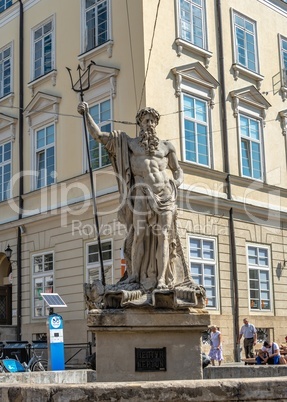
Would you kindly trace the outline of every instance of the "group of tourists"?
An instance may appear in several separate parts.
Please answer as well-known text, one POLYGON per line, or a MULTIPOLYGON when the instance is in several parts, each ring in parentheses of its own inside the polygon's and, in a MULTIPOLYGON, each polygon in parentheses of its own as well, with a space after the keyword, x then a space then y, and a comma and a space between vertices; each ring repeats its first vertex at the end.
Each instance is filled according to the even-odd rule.
MULTIPOLYGON (((262 348, 258 351, 257 356, 255 356, 254 347, 257 343, 257 330, 255 326, 249 322, 247 318, 243 318, 243 324, 239 332, 237 340, 237 344, 239 344, 242 337, 244 338, 243 345, 246 359, 251 358, 255 358, 256 364, 270 364, 274 365, 279 364, 287 364, 287 358, 280 354, 280 348, 277 343, 266 340, 263 344, 262 348)), ((219 329, 215 324, 210 327, 210 349, 209 356, 211 360, 211 363, 214 367, 216 360, 220 366, 223 360, 222 339, 222 335, 219 329)))

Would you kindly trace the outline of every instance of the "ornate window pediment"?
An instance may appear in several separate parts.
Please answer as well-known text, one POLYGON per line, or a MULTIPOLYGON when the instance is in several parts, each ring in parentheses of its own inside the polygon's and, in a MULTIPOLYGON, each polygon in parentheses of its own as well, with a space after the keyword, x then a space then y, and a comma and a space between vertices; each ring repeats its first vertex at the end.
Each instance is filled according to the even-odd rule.
POLYGON ((179 97, 181 93, 184 89, 192 84, 194 89, 199 88, 204 88, 206 92, 206 96, 210 98, 210 106, 212 107, 214 104, 215 89, 219 86, 219 82, 198 62, 187 65, 173 68, 172 71, 176 78, 176 96, 179 97))
POLYGON ((230 92, 232 100, 232 108, 233 106, 234 117, 238 117, 239 109, 242 108, 251 112, 254 111, 258 114, 258 110, 264 124, 266 116, 266 111, 271 105, 261 93, 253 86, 250 86, 245 88, 237 90, 230 92))
POLYGON ((48 120, 52 120, 56 123, 58 121, 59 113, 59 104, 61 100, 61 97, 54 96, 46 93, 38 92, 33 99, 27 106, 24 114, 28 121, 29 131, 30 132, 31 127, 44 122, 48 120))
MULTIPOLYGON (((92 64, 90 71, 90 82, 88 82, 88 74, 84 74, 82 82, 83 88, 89 86, 90 84, 89 91, 85 92, 85 100, 88 102, 95 98, 95 91, 93 91, 96 87, 96 98, 104 94, 105 96, 109 93, 112 98, 116 97, 117 89, 116 82, 116 78, 120 70, 115 68, 103 66, 98 66, 100 65, 92 64)), ((76 86, 77 89, 77 83, 76 86)))
POLYGON ((13 117, 0 113, 0 141, 9 139, 14 142, 15 140, 16 127, 17 119, 13 117))

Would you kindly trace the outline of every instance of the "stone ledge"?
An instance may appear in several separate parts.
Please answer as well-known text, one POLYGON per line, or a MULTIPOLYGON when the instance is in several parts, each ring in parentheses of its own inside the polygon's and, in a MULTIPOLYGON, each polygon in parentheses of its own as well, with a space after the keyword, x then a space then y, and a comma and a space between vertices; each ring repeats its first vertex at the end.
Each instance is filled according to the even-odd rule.
POLYGON ((238 365, 230 366, 232 365, 224 366, 224 364, 221 366, 210 366, 206 367, 203 371, 203 379, 226 379, 247 378, 278 377, 287 376, 287 365, 238 365))
POLYGON ((174 327, 188 328, 191 326, 205 329, 210 323, 210 316, 208 310, 194 309, 192 308, 184 310, 156 309, 145 308, 141 309, 135 309, 130 308, 126 309, 118 309, 114 310, 110 309, 100 310, 93 310, 88 313, 88 326, 100 330, 107 330, 108 327, 112 327, 114 330, 117 326, 119 331, 123 327, 132 327, 134 331, 137 328, 151 327, 154 331, 158 326, 159 330, 163 327, 174 327))
POLYGON ((269 379, 267 386, 265 379, 213 380, 172 381, 158 382, 105 383, 83 384, 46 385, 8 384, 1 384, 0 393, 0 402, 30 401, 39 401, 43 402, 58 401, 80 402, 87 401, 93 401, 150 402, 154 401, 163 402, 197 401, 198 402, 219 402, 246 401, 258 402, 275 400, 283 402, 287 400, 286 378, 269 379))
MULTIPOLYGON (((52 371, 38 372, 10 373, 0 373, 0 379, 1 387, 4 383, 17 384, 76 384, 92 382, 96 382, 96 372, 92 370, 84 369, 80 370, 52 371)), ((0 400, 2 402, 1 397, 0 400)))

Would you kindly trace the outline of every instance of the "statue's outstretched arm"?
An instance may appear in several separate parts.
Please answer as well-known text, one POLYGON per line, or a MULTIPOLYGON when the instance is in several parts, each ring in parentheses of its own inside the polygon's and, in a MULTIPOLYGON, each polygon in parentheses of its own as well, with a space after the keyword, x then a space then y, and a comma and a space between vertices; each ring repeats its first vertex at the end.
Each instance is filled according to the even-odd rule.
POLYGON ((85 117, 88 128, 88 130, 90 134, 96 141, 101 143, 105 145, 107 142, 109 137, 109 133, 102 132, 92 117, 89 112, 89 108, 88 103, 84 102, 81 102, 78 106, 78 112, 85 117))

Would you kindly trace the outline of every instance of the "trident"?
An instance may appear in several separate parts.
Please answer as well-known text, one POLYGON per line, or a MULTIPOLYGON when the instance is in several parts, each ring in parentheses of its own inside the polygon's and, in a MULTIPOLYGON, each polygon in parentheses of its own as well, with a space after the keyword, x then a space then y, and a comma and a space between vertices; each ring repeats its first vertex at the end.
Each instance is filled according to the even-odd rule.
MULTIPOLYGON (((100 236, 98 216, 97 213, 96 199, 95 195, 93 175, 91 163, 91 159, 89 149, 88 134, 86 122, 86 117, 83 113, 83 118, 85 135, 86 149, 88 161, 89 172, 91 188, 91 192, 93 203, 94 216, 96 227, 99 252, 101 269, 102 283, 105 287, 105 276, 103 262, 102 249, 100 236)), ((74 84, 72 77, 71 70, 70 68, 66 67, 68 71, 70 77, 72 89, 75 92, 80 93, 81 101, 84 102, 84 92, 90 88, 90 69, 92 65, 96 64, 92 61, 88 66, 86 70, 83 70, 79 64, 77 69, 79 77, 78 81, 74 84), (85 74, 87 74, 88 79, 87 80, 87 86, 83 87, 82 81, 85 74), (79 89, 75 88, 78 83, 79 89)))

